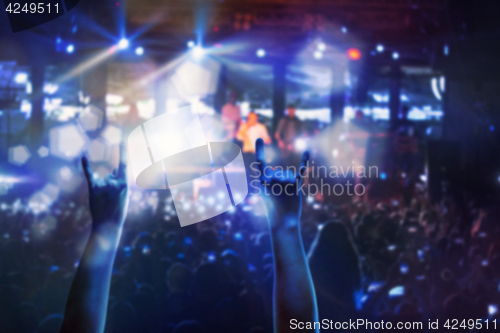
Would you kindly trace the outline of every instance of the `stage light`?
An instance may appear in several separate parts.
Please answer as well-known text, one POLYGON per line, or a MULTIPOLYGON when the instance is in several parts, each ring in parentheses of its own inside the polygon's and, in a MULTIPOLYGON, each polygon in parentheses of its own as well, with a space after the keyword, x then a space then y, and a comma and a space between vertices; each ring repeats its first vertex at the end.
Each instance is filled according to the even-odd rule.
POLYGON ((37 152, 40 157, 43 158, 48 156, 49 155, 49 151, 48 147, 42 146, 38 149, 38 151, 37 152))
POLYGON ((495 129, 496 128, 492 125, 490 125, 490 131, 492 131, 492 133, 495 129))
POLYGON ((384 51, 384 46, 382 44, 378 44, 376 47, 377 52, 381 53, 382 52, 384 51))
POLYGON ((118 42, 117 47, 121 50, 127 49, 129 47, 130 43, 126 38, 123 38, 118 42))
POLYGON ((61 179, 65 180, 66 181, 70 180, 73 176, 73 174, 70 168, 66 166, 63 166, 59 171, 61 179))
POLYGON ((322 51, 322 52, 326 50, 326 44, 322 42, 320 42, 319 44, 318 42, 317 49, 317 50, 322 51))
POLYGON ((101 136, 108 144, 113 145, 118 144, 121 142, 122 138, 122 130, 117 127, 110 125, 108 125, 104 130, 101 135, 101 136))
POLYGON ((64 125, 53 128, 49 131, 50 147, 50 151, 51 155, 58 157, 62 159, 70 161, 79 156, 84 146, 88 140, 87 136, 81 133, 75 125, 71 124, 64 125))
POLYGON ((106 160, 106 147, 105 143, 98 139, 97 139, 88 144, 85 150, 90 161, 91 162, 95 163, 102 162, 106 160))
POLYGON ((266 55, 266 51, 263 49, 261 48, 257 50, 256 53, 257 57, 262 58, 266 55))
POLYGON ((28 80, 28 74, 26 73, 20 72, 15 75, 14 80, 16 84, 25 84, 28 80))
POLYGON ((446 57, 447 56, 449 55, 449 47, 448 45, 444 45, 443 49, 443 53, 446 57))
POLYGON ((29 199, 28 204, 29 209, 36 215, 48 211, 48 210, 52 203, 52 200, 44 193, 40 191, 38 191, 29 199))
MULTIPOLYGON (((213 59, 208 58, 203 60, 203 65, 194 60, 185 61, 179 66, 177 68, 171 77, 171 81, 180 93, 189 96, 203 96, 215 93, 218 74, 221 64, 213 59)), ((203 108, 204 103, 193 103, 203 108)))
POLYGON ((95 131, 101 127, 104 119, 104 111, 92 105, 90 105, 85 108, 83 112, 80 113, 77 119, 84 131, 95 131))
POLYGON ((138 56, 142 56, 144 53, 144 48, 142 47, 137 47, 135 50, 135 54, 138 56))
POLYGON ((349 30, 345 27, 341 27, 341 29, 342 33, 346 34, 348 31, 349 30))
POLYGON ((350 59, 353 60, 359 60, 361 57, 361 53, 359 49, 355 48, 351 48, 347 50, 347 54, 350 59))
POLYGON ((389 294, 388 292, 390 298, 398 297, 400 296, 404 296, 405 292, 404 286, 397 286, 389 290, 389 294))
POLYGON ((136 103, 137 108, 139 117, 143 119, 150 119, 154 117, 156 110, 156 103, 154 99, 149 99, 147 100, 143 100, 136 103))
POLYGON ((107 104, 114 105, 119 105, 124 101, 124 97, 120 95, 116 94, 107 94, 105 98, 107 104))
POLYGON ((74 45, 72 44, 71 44, 67 46, 66 51, 69 54, 73 53, 75 49, 74 45))
POLYGON ((305 139, 299 139, 301 138, 297 139, 296 138, 294 145, 297 150, 301 151, 306 149, 307 148, 307 144, 305 139))
POLYGON ((205 50, 200 46, 195 46, 193 49, 193 55, 196 59, 200 59, 205 54, 205 50))
POLYGON ((399 59, 400 56, 398 52, 393 52, 392 54, 392 58, 395 60, 399 59))
POLYGON ((441 76, 439 79, 439 86, 441 91, 444 92, 446 91, 446 81, 445 76, 441 76))
POLYGON ((8 155, 8 159, 10 163, 16 165, 21 166, 25 164, 31 156, 31 154, 27 147, 23 145, 19 145, 14 147, 9 148, 8 155))
POLYGON ((316 51, 313 53, 313 57, 318 60, 319 60, 323 58, 323 53, 320 51, 316 51))
POLYGON ((77 169, 71 166, 63 166, 57 171, 56 178, 56 185, 60 190, 68 192, 72 192, 76 190, 84 180, 82 175, 78 171, 77 169))
POLYGON ((387 179, 387 174, 385 172, 381 172, 380 175, 380 179, 385 180, 387 179))
POLYGON ((190 48, 193 48, 195 46, 195 42, 190 40, 190 41, 187 42, 187 46, 190 48))
POLYGON ((438 85, 438 81, 437 78, 432 78, 431 81, 431 88, 434 95, 437 100, 442 100, 442 96, 439 89, 438 85))
POLYGON ((59 87, 57 84, 49 83, 45 83, 43 89, 44 93, 51 95, 56 93, 58 91, 59 87))
POLYGON ((488 306, 488 312, 490 316, 491 316, 495 315, 498 311, 498 309, 497 305, 491 304, 489 305, 488 306))

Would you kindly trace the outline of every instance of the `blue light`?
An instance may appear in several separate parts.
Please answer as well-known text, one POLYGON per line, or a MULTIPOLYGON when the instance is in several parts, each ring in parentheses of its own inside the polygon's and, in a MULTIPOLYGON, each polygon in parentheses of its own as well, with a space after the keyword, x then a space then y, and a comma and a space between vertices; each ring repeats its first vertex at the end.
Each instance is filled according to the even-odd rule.
POLYGON ((120 50, 123 50, 128 48, 130 44, 130 43, 127 38, 122 38, 118 43, 117 45, 120 50))
POLYGON ((346 34, 348 31, 349 30, 345 27, 341 27, 341 29, 342 33, 346 34))
POLYGON ((73 53, 75 49, 74 45, 72 44, 71 44, 67 46, 66 51, 69 54, 73 53))
POLYGON ((382 52, 384 51, 384 46, 382 44, 378 44, 376 47, 377 52, 381 53, 382 52))
POLYGON ((392 54, 392 58, 395 60, 399 59, 400 56, 398 52, 393 52, 392 54))
POLYGON ((257 57, 261 58, 265 57, 266 53, 267 52, 263 49, 261 48, 257 50, 256 53, 257 57))
POLYGON ((490 131, 492 131, 492 133, 495 129, 494 125, 491 125, 490 127, 490 131))
POLYGON ((190 48, 193 48, 195 46, 195 42, 191 40, 187 42, 187 46, 190 48))
POLYGON ((381 172, 380 175, 380 179, 385 180, 387 179, 387 176, 385 172, 381 172))
POLYGON ((26 73, 20 72, 15 75, 14 80, 16 84, 23 84, 27 83, 28 79, 28 74, 26 73))
POLYGON ((392 298, 402 296, 404 296, 405 292, 405 290, 404 286, 397 286, 389 290, 389 297, 392 298))
POLYGON ((142 56, 144 53, 144 48, 142 47, 137 47, 135 50, 135 54, 138 56, 142 56))
POLYGON ((241 233, 238 232, 234 234, 235 241, 236 240, 238 240, 239 241, 243 239, 243 237, 241 233))
POLYGON ((444 45, 443 49, 443 53, 446 57, 447 56, 449 55, 449 47, 448 45, 444 45))
POLYGON ((186 256, 182 253, 178 253, 177 256, 178 259, 182 259, 186 256))
POLYGON ((185 245, 191 245, 193 244, 192 239, 191 237, 185 237, 184 241, 185 245))

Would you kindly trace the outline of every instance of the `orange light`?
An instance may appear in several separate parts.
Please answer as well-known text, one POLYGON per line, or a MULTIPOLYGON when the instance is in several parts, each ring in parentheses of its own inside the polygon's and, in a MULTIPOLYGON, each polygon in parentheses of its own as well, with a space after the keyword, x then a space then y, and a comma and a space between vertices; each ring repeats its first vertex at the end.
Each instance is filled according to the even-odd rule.
POLYGON ((355 48, 351 48, 347 50, 347 56, 352 60, 359 60, 361 57, 361 51, 359 49, 355 48))

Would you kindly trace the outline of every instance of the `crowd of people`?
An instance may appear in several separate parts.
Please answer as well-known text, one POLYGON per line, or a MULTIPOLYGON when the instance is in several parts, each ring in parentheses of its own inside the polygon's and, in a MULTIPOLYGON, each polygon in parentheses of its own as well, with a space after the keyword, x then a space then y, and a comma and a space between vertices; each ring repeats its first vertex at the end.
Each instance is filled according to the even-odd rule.
MULTIPOLYGON (((3 296, 0 302, 0 332, 62 332, 232 332, 292 332, 290 322, 319 322, 324 319, 342 323, 359 319, 390 322, 422 322, 413 331, 428 331, 428 321, 440 320, 441 330, 447 320, 458 320, 457 328, 468 330, 470 322, 461 327, 462 320, 479 320, 496 320, 498 313, 500 282, 497 207, 487 201, 480 202, 466 193, 447 195, 438 203, 430 201, 425 183, 417 181, 409 197, 403 197, 401 183, 387 189, 381 194, 369 185, 367 194, 332 202, 320 197, 250 196, 233 210, 198 224, 180 228, 167 192, 133 190, 127 216, 128 196, 127 187, 123 180, 124 165, 106 178, 94 181, 85 159, 82 167, 88 179, 89 199, 83 190, 55 201, 47 212, 36 214, 30 210, 26 197, 2 203, 0 213, 0 287, 3 296), (259 215, 255 206, 264 205, 266 214, 259 215)), ((298 175, 270 176, 262 184, 292 184, 302 176, 298 175)), ((259 140, 256 153, 260 165, 264 165, 263 149, 264 141, 259 140)))

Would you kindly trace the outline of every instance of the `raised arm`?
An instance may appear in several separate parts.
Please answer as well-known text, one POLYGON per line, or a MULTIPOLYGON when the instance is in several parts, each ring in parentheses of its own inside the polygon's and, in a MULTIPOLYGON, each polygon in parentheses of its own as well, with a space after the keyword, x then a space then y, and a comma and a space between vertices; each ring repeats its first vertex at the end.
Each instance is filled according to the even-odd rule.
MULTIPOLYGON (((292 322, 318 322, 318 315, 314 288, 300 233, 300 222, 302 203, 302 192, 300 188, 306 169, 309 153, 305 152, 299 169, 296 173, 276 171, 267 166, 265 161, 263 141, 259 138, 256 143, 256 156, 260 172, 261 193, 265 207, 271 234, 274 259, 274 294, 273 298, 274 316, 274 331, 278 333, 291 332, 292 322), (272 193, 282 193, 276 196, 272 193)), ((318 328, 308 332, 319 332, 318 328)))
POLYGON ((120 148, 121 152, 120 165, 114 172, 100 179, 94 179, 87 159, 83 156, 82 164, 87 181, 89 194, 89 203, 92 220, 92 229, 71 288, 67 303, 61 332, 68 333, 99 333, 104 331, 108 301, 108 297, 113 264, 127 211, 128 203, 128 188, 126 174, 126 165, 125 150, 122 144, 120 148))

